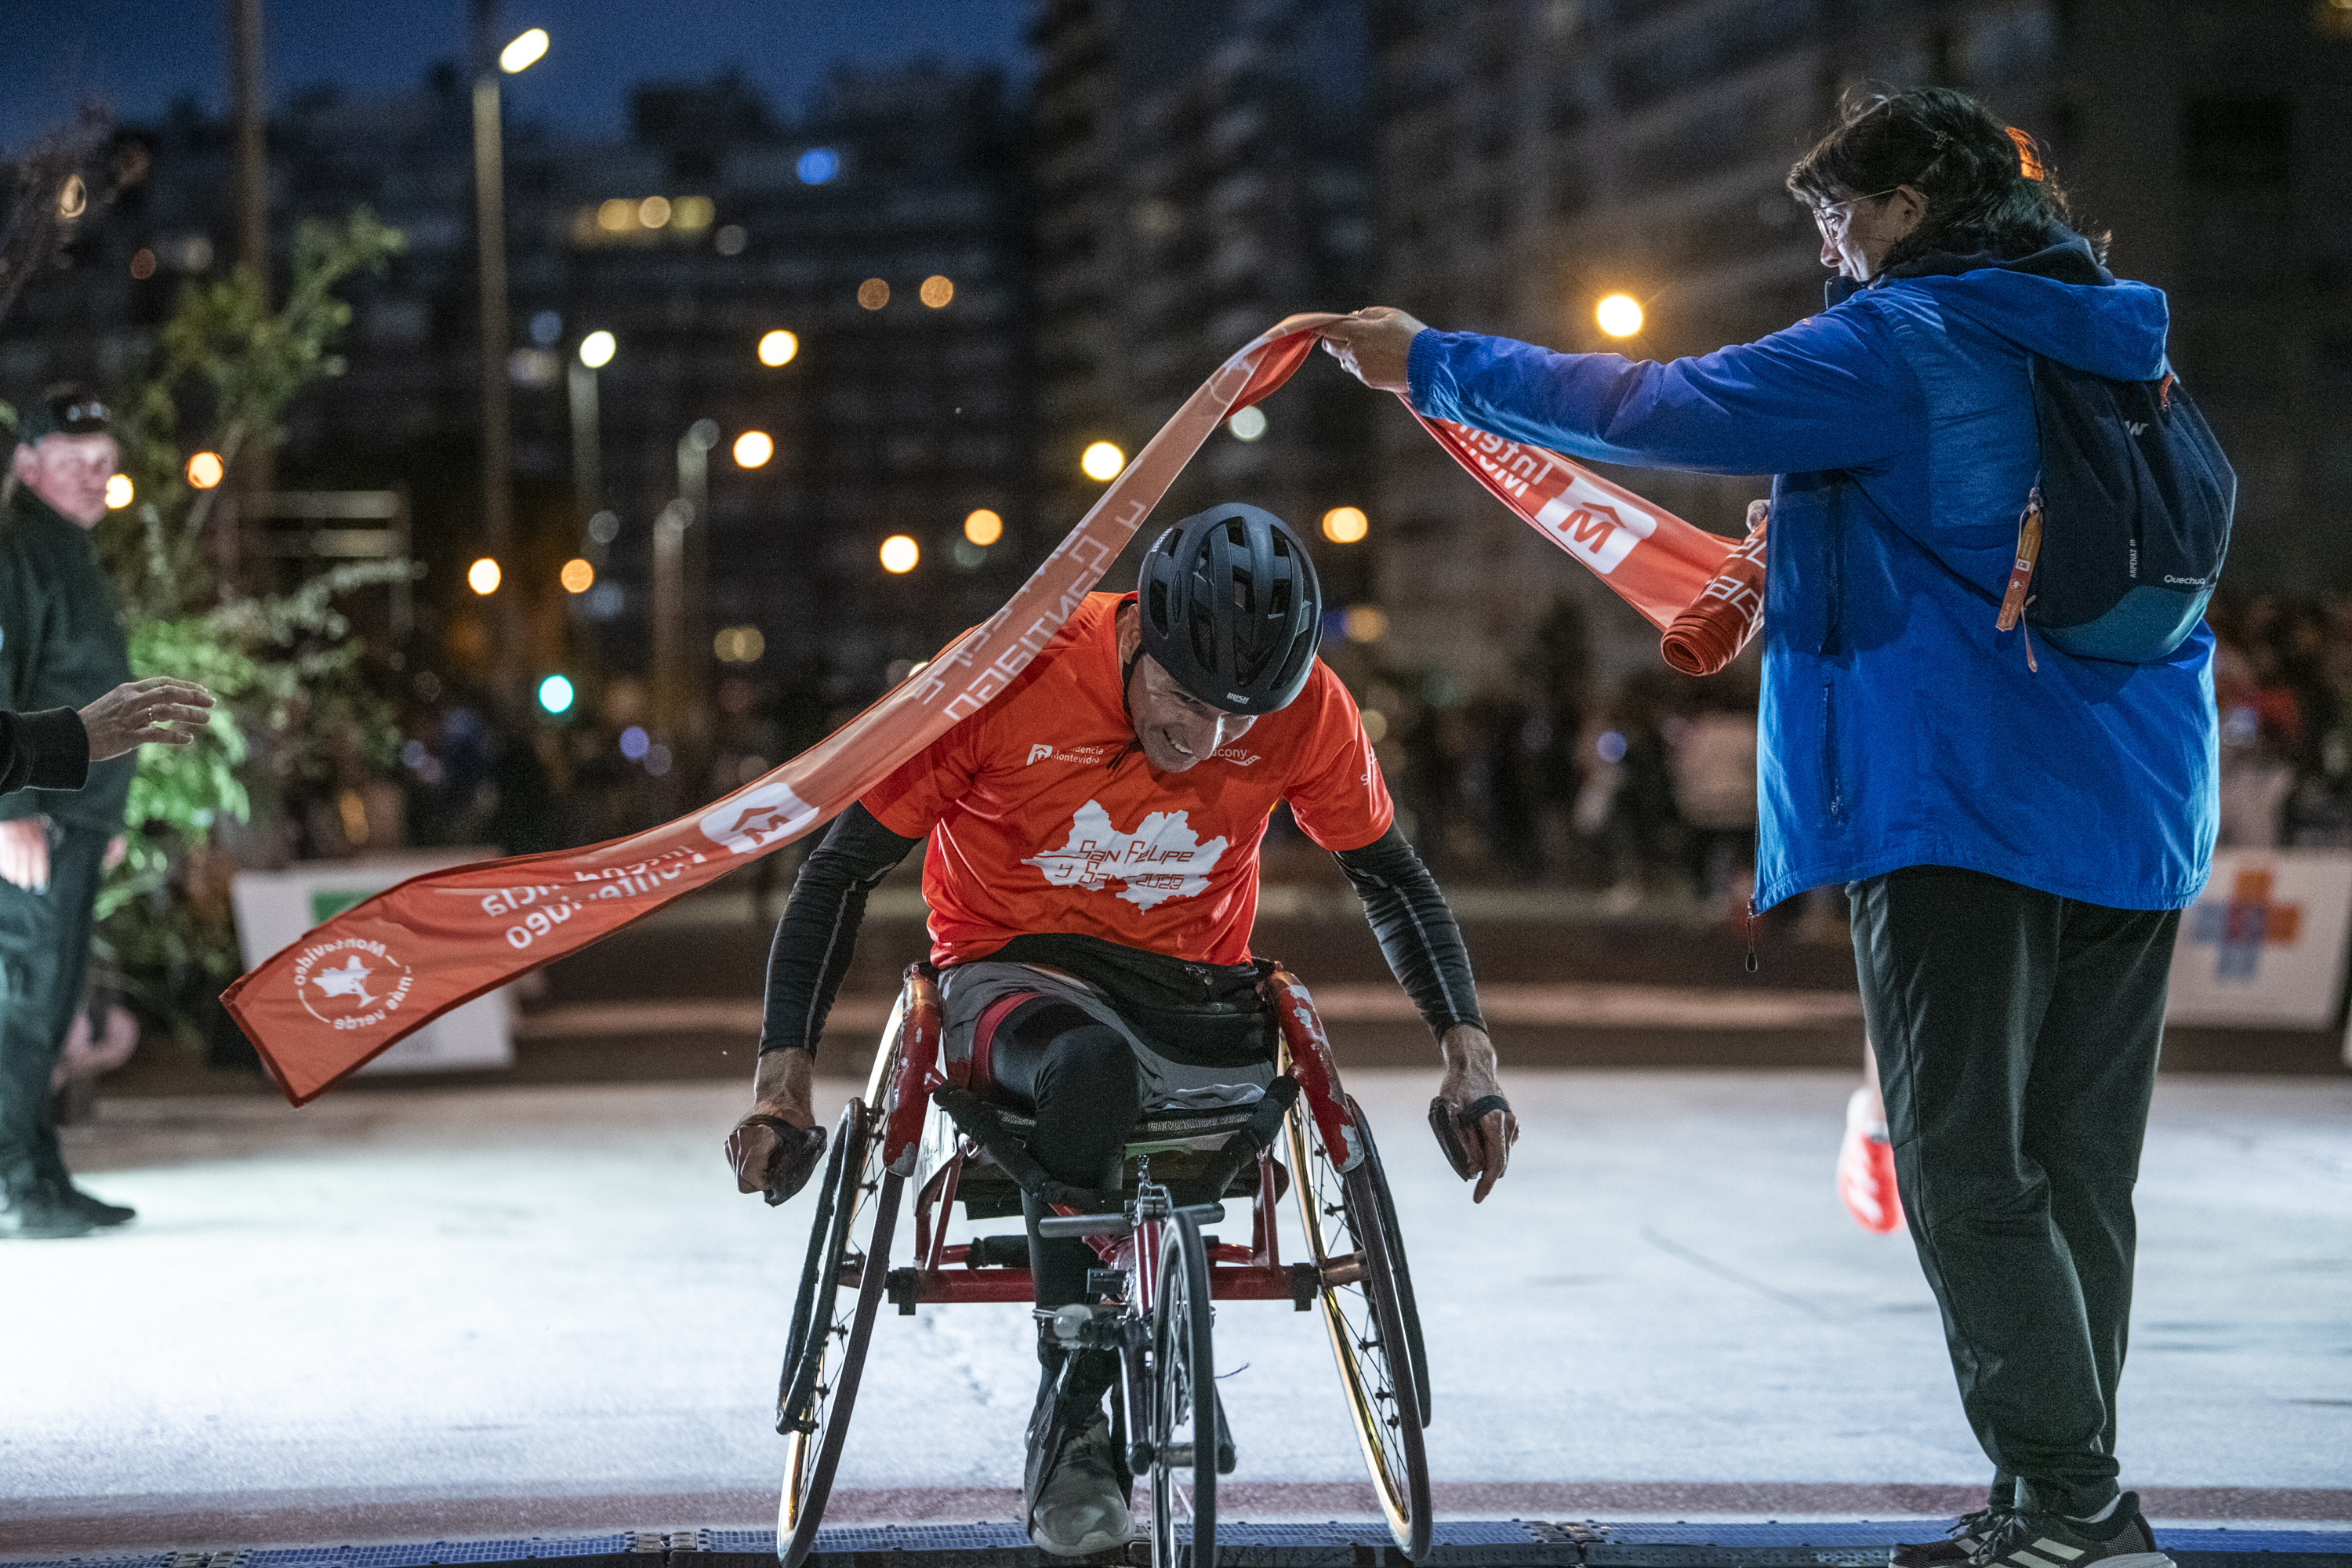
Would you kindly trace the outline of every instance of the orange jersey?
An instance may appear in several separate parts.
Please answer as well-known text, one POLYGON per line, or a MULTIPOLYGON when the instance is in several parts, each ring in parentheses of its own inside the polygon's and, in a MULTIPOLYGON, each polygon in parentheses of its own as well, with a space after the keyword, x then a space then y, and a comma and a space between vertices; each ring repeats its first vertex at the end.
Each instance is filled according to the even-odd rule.
POLYGON ((1024 933, 1076 933, 1194 963, 1245 963, 1257 901, 1259 847, 1273 807, 1286 799, 1302 831, 1334 852, 1365 847, 1387 832, 1394 809, 1354 702, 1338 678, 1318 660, 1298 699, 1182 773, 1155 773, 1138 748, 1121 699, 1114 612, 1129 595, 1091 594, 1057 636, 998 698, 904 764, 860 803, 885 826, 905 837, 929 837, 923 882, 937 965, 977 961, 1024 933))

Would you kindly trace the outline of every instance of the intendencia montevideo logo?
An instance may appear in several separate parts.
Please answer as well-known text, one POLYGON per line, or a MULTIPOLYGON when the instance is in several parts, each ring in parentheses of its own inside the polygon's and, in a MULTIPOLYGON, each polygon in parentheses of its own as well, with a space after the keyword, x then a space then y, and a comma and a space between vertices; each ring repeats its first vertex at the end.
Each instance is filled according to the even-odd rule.
POLYGON ((338 1030, 363 1029, 380 1024, 403 1005, 414 983, 409 967, 392 955, 382 942, 360 938, 345 938, 312 945, 302 952, 294 967, 294 982, 298 995, 314 1017, 338 1030))

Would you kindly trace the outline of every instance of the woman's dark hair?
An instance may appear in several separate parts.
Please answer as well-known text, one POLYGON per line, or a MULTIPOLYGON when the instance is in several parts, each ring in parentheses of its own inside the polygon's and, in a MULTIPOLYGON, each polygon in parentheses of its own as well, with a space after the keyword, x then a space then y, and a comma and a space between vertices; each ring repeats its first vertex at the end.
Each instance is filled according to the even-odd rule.
MULTIPOLYGON (((1849 91, 1842 101, 1836 125, 1794 164, 1786 181, 1791 195, 1811 205, 1843 202, 1910 184, 1927 196, 1927 211, 1917 227, 1889 249, 1881 271, 1933 250, 1962 255, 1990 253, 2009 260, 2046 247, 2050 226, 2078 226, 2040 144, 1969 95, 1948 88, 1925 88, 1896 93, 1864 89, 1849 91)), ((2104 230, 2084 234, 2098 258, 2105 261, 2109 236, 2104 230)))

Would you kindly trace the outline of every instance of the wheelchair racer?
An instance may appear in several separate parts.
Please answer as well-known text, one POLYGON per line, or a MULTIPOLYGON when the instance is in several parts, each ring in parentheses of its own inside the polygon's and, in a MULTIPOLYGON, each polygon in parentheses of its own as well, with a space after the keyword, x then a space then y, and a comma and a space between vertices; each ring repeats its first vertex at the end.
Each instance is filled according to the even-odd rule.
MULTIPOLYGON (((1260 508, 1228 502, 1166 530, 1143 560, 1136 595, 1093 594, 1003 693, 906 763, 836 821, 798 875, 772 949, 754 1107, 728 1142, 740 1192, 789 1197, 815 1169, 824 1141, 810 1104, 814 1055, 872 888, 918 844, 928 843, 923 881, 943 1012, 943 1053, 973 1068, 974 1087, 1036 1120, 1028 1151, 1054 1181, 1116 1194, 1126 1137, 1143 1110, 1213 1110, 1255 1102, 1276 1074, 1276 1023, 1260 997, 1249 947, 1259 884, 1258 851, 1272 808, 1286 800, 1307 836, 1334 852, 1359 895, 1392 971, 1438 1038, 1445 1062, 1438 1095, 1452 1107, 1479 1202, 1504 1173, 1517 1125, 1500 1094, 1461 932, 1433 879, 1392 822, 1393 806, 1356 707, 1339 679, 1317 658, 1322 607, 1312 560, 1290 527, 1260 508)), ((1082 1240, 1039 1238, 1040 1204, 1026 1202, 1044 1377, 1029 1429, 1024 1495, 1030 1537, 1047 1552, 1073 1556, 1117 1547, 1130 1533, 1129 1478, 1102 1407, 1117 1379, 1116 1353, 1060 1343, 1050 1310, 1083 1300, 1092 1253, 1082 1240)))

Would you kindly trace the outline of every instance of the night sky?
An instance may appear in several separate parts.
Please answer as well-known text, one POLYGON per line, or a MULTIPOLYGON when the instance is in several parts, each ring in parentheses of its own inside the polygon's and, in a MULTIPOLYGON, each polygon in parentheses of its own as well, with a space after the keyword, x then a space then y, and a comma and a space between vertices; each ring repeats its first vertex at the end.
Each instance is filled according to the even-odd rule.
MULTIPOLYGON (((778 110, 796 112, 834 64, 883 65, 928 56, 950 62, 993 62, 1020 76, 1028 0, 499 0, 500 39, 538 25, 552 35, 550 54, 520 77, 506 79, 511 114, 577 132, 619 134, 625 129, 628 88, 644 79, 698 79, 734 67, 761 88, 778 110)), ((0 4, 0 155, 68 117, 83 98, 97 95, 130 122, 156 118, 183 95, 220 114, 228 104, 226 0, 6 0, 0 4)), ((467 42, 468 0, 267 0, 265 51, 273 107, 293 91, 325 84, 355 94, 403 89, 418 83, 434 61, 460 58, 467 42)))

